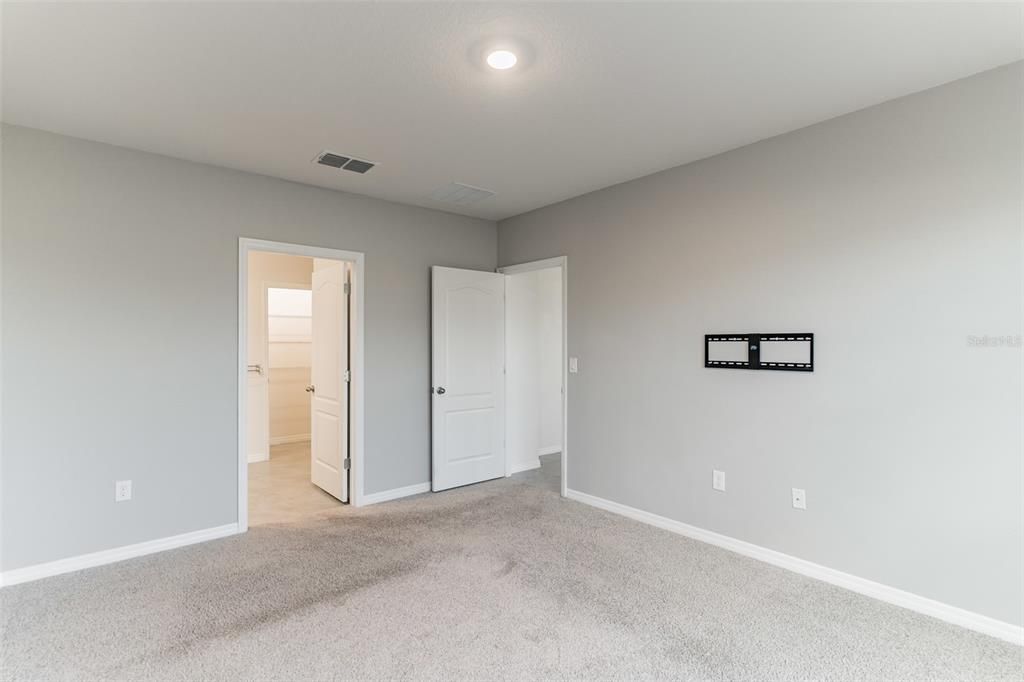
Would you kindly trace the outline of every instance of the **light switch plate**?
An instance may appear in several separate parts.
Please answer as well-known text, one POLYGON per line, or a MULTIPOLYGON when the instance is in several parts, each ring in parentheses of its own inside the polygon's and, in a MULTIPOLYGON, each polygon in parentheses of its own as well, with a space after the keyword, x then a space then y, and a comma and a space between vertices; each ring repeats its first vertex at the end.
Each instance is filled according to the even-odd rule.
POLYGON ((574 374, 578 373, 578 357, 569 357, 569 373, 574 374))
POLYGON ((725 472, 718 470, 713 470, 713 486, 714 490, 721 491, 725 492, 725 472))
POLYGON ((806 508, 806 493, 804 489, 792 488, 792 504, 794 508, 805 510, 806 508))

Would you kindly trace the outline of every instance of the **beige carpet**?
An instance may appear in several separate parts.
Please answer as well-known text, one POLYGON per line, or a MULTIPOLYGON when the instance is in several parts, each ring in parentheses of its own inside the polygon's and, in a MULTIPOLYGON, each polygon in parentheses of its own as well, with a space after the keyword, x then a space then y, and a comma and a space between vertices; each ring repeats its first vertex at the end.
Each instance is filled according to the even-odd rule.
POLYGON ((401 679, 589 679, 837 680, 894 679, 1006 680, 1024 678, 1020 648, 558 497, 555 457, 540 471, 446 492, 284 524, 256 527, 245 535, 1 590, 3 679, 254 680, 401 679))

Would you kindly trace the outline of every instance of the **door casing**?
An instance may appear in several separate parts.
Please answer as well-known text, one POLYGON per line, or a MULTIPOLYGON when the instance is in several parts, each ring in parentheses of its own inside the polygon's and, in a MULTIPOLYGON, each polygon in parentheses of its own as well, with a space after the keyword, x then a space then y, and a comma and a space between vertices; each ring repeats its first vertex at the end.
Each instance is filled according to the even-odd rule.
POLYGON ((556 257, 497 268, 497 272, 508 275, 552 268, 559 268, 561 272, 562 285, 561 289, 562 333, 562 385, 563 389, 562 410, 561 496, 566 498, 568 489, 567 482, 568 460, 569 455, 568 422, 568 405, 570 394, 570 387, 568 379, 568 322, 567 318, 568 304, 568 291, 567 256, 556 257))
POLYGON ((248 258, 250 252, 267 252, 344 261, 351 264, 350 325, 350 364, 351 374, 349 422, 350 432, 350 503, 354 506, 361 506, 365 497, 364 490, 365 387, 364 374, 364 307, 365 253, 323 247, 246 238, 242 236, 239 240, 238 319, 238 408, 237 417, 238 451, 237 523, 239 532, 248 530, 248 470, 247 447, 247 384, 248 258))

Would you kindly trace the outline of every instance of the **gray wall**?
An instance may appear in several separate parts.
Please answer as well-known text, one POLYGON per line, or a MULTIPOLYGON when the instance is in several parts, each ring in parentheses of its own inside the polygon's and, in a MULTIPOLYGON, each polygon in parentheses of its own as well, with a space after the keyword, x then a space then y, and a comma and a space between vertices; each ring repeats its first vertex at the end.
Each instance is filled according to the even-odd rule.
POLYGON ((1021 348, 970 346, 968 336, 1022 334, 1022 67, 1017 64, 872 108, 728 153, 499 222, 499 264, 506 265, 560 255, 568 255, 569 349, 580 361, 580 374, 570 376, 568 484, 575 489, 777 550, 1015 624, 1022 624, 1021 348), (812 374, 703 369, 703 334, 734 331, 815 332, 817 370, 812 374), (790 488, 807 489, 808 510, 791 508, 790 488), (712 468, 727 471, 727 493, 712 491, 712 468))
POLYGON ((3 126, 2 285, 3 333, 2 533, 4 570, 233 522, 237 513, 236 377, 238 237, 245 236, 366 252, 366 493, 429 481, 429 265, 494 269, 497 233, 494 223, 424 210, 16 127, 3 126), (112 490, 116 479, 133 479, 134 501, 115 505, 112 490))

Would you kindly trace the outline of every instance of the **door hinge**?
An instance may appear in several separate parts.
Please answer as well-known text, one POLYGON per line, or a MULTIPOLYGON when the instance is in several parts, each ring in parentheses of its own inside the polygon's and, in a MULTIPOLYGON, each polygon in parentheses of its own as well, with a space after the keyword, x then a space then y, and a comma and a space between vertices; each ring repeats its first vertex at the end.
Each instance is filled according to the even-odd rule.
POLYGON ((351 293, 350 292, 351 288, 351 284, 349 282, 345 282, 344 284, 344 288, 343 290, 346 295, 351 293))
POLYGON ((345 470, 349 470, 351 467, 351 462, 350 458, 345 458, 343 464, 344 471, 345 470))
POLYGON ((348 383, 349 382, 351 382, 351 372, 350 370, 346 370, 344 376, 344 381, 348 383))

